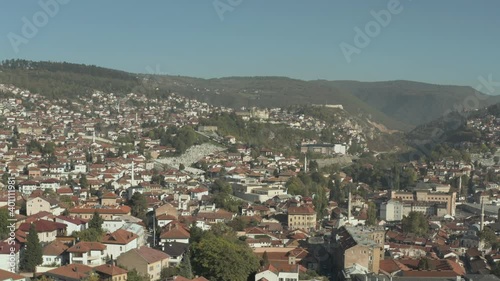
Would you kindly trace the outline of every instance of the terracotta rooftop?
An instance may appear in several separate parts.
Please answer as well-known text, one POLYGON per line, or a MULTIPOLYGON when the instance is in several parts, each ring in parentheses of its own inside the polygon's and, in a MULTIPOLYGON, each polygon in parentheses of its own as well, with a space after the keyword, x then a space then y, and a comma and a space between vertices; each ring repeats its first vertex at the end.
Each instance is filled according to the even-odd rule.
POLYGON ((128 271, 124 269, 117 266, 108 264, 104 264, 93 268, 98 273, 103 273, 109 276, 114 276, 128 273, 128 271))
POLYGON ((106 249, 106 245, 103 244, 98 242, 92 242, 82 241, 80 242, 68 249, 68 252, 73 253, 85 253, 91 251, 102 251, 106 249))
POLYGON ((114 232, 105 234, 105 235, 101 241, 104 244, 120 244, 124 245, 138 238, 138 235, 134 233, 121 229, 119 229, 114 232))

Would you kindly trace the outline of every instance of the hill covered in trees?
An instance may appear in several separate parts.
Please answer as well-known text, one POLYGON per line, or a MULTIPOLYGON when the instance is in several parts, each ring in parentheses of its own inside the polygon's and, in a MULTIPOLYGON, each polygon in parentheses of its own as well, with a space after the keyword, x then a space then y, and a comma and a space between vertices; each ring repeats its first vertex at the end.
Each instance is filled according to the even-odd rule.
MULTIPOLYGON (((23 60, 6 60, 0 64, 0 83, 13 85, 56 99, 70 98, 90 94, 96 90, 119 95, 134 92, 142 93, 161 98, 173 92, 215 105, 237 108, 244 107, 285 107, 293 105, 339 104, 353 116, 358 116, 376 124, 380 124, 390 129, 408 130, 437 118, 447 111, 455 109, 454 105, 461 104, 466 98, 477 93, 470 87, 446 86, 407 81, 368 82, 348 81, 305 81, 283 77, 233 77, 210 79, 164 75, 135 74, 100 67, 69 63, 43 62, 35 62, 23 60)), ((488 96, 480 94, 478 107, 490 105, 499 101, 498 97, 488 96)))

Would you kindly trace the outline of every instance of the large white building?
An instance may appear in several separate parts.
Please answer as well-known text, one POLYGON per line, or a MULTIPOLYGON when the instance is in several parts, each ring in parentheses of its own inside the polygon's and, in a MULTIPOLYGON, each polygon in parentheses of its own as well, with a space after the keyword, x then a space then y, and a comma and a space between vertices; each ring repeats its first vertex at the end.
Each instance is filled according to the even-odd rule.
POLYGON ((380 218, 386 221, 401 221, 403 217, 404 212, 403 211, 404 205, 401 201, 395 200, 390 200, 386 202, 381 204, 380 209, 380 218))

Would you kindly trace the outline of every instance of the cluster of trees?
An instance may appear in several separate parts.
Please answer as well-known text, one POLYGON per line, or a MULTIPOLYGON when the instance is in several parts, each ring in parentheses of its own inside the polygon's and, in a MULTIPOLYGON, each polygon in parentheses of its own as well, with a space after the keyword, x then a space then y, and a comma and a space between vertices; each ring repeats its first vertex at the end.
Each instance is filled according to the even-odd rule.
POLYGON ((203 276, 210 280, 231 281, 245 281, 253 274, 257 271, 260 266, 260 262, 251 249, 246 243, 238 239, 234 230, 224 224, 217 224, 209 231, 204 232, 195 226, 191 228, 191 244, 190 249, 192 264, 192 270, 195 275, 203 276))
POLYGON ((151 130, 147 132, 145 136, 147 136, 153 139, 160 139, 160 145, 174 147, 176 150, 176 154, 180 155, 186 151, 190 147, 196 144, 202 143, 206 140, 196 133, 194 129, 190 126, 186 126, 179 128, 171 126, 166 129, 160 127, 151 130))
POLYGON ((295 177, 290 178, 285 185, 287 189, 288 194, 305 196, 313 198, 313 203, 315 207, 318 217, 322 217, 325 213, 325 208, 327 207, 329 199, 331 199, 332 192, 333 186, 331 183, 331 178, 325 178, 322 173, 317 171, 310 174, 308 174, 301 172, 295 177), (327 196, 326 188, 330 190, 330 196, 327 196))
POLYGON ((133 75, 123 72, 94 66, 66 63, 44 62, 36 62, 24 60, 5 60, 0 65, 0 79, 7 84, 13 84, 17 86, 45 96, 50 99, 59 99, 74 98, 78 96, 90 96, 95 89, 110 93, 130 93, 140 85, 140 81, 133 75))
POLYGON ((236 199, 232 196, 233 192, 231 184, 228 183, 222 179, 216 179, 211 186, 212 193, 214 194, 213 198, 215 204, 217 208, 221 208, 227 210, 231 212, 238 212, 240 205, 240 201, 236 199))
POLYGON ((414 211, 412 211, 407 215, 409 216, 404 216, 402 220, 402 228, 405 233, 412 233, 418 236, 423 237, 427 235, 429 231, 429 226, 428 222, 426 218, 422 213, 414 211))
POLYGON ((147 221, 147 217, 148 207, 146 197, 142 194, 138 192, 135 192, 127 203, 131 208, 131 212, 132 216, 136 217, 144 221, 145 222, 147 221))
POLYGON ((92 218, 88 223, 88 228, 82 231, 74 231, 72 235, 74 237, 76 237, 82 241, 97 242, 101 241, 102 237, 103 237, 104 231, 102 228, 102 225, 104 221, 100 216, 97 211, 95 211, 92 218))
POLYGON ((234 113, 212 114, 209 118, 199 120, 201 125, 217 126, 220 135, 231 135, 251 147, 257 151, 262 148, 268 148, 282 152, 286 155, 299 155, 300 151, 297 145, 303 139, 315 139, 319 138, 318 134, 313 131, 308 131, 293 129, 281 124, 273 124, 254 122, 246 122, 234 113))
POLYGON ((362 182, 368 184, 374 189, 379 188, 383 189, 388 187, 395 190, 404 189, 415 184, 417 177, 417 172, 411 167, 401 165, 399 159, 397 159, 397 155, 389 154, 383 154, 378 157, 367 156, 360 159, 352 165, 344 168, 344 172, 353 178, 353 182, 362 182))

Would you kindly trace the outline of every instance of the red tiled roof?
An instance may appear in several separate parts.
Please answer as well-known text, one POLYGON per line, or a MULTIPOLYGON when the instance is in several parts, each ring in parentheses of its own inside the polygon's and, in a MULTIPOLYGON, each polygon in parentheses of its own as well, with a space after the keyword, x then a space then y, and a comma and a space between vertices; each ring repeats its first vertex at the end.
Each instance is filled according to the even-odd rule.
POLYGON ((124 274, 126 274, 128 271, 117 266, 112 265, 108 264, 104 264, 96 267, 94 267, 94 270, 99 273, 103 273, 110 276, 114 276, 124 274))
POLYGON ((115 231, 116 232, 106 234, 101 241, 104 244, 120 244, 125 245, 137 238, 138 238, 138 234, 137 236, 136 234, 122 229, 119 229, 115 231))
POLYGON ((62 277, 59 279, 71 279, 82 280, 88 277, 89 273, 92 271, 92 267, 86 265, 80 264, 69 264, 46 272, 44 275, 62 277))
POLYGON ((37 220, 30 223, 23 223, 19 226, 19 230, 26 232, 29 232, 32 223, 33 225, 34 223, 36 232, 49 232, 61 229, 65 229, 67 226, 66 224, 45 220, 37 220))
POLYGON ((93 250, 96 251, 102 251, 106 249, 106 245, 103 244, 98 242, 92 242, 82 241, 80 242, 68 249, 68 252, 73 253, 85 253, 93 250))

